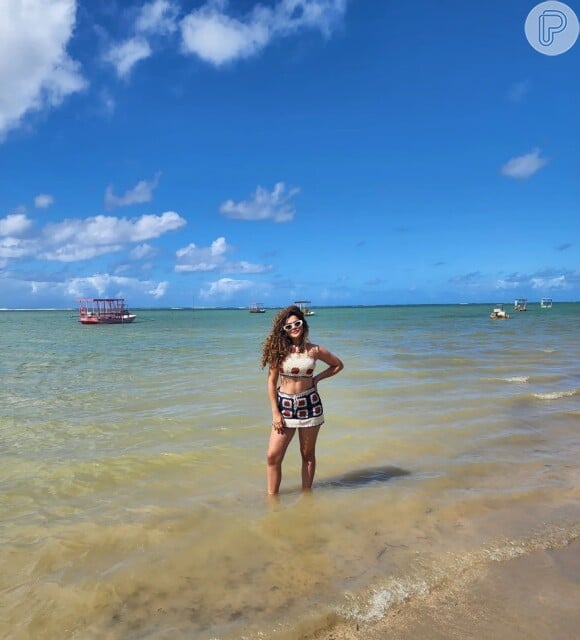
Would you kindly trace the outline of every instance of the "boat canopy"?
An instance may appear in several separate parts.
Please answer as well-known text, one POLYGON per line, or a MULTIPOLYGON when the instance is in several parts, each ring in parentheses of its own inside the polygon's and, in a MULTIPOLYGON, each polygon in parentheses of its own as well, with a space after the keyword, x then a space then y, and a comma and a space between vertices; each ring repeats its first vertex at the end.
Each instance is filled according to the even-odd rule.
POLYGON ((78 300, 79 306, 79 321, 83 324, 121 324, 131 322, 137 317, 129 311, 125 306, 125 302, 123 298, 82 298, 78 300))

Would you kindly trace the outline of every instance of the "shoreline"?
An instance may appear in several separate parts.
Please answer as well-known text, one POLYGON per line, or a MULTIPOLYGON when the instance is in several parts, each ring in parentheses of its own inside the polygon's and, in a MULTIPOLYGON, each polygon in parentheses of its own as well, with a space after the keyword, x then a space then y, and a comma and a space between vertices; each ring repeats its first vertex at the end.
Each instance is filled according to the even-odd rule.
POLYGON ((415 597, 396 607, 379 622, 368 624, 340 620, 334 627, 303 636, 303 640, 385 640, 446 640, 536 640, 569 640, 574 637, 580 625, 580 539, 576 539, 566 546, 558 549, 534 551, 528 555, 467 570, 456 579, 422 596, 415 597))

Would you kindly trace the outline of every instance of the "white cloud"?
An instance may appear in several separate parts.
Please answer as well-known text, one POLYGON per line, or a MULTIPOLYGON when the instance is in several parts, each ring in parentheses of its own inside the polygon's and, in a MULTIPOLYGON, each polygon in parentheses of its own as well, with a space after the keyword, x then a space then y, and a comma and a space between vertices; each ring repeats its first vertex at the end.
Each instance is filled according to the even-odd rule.
POLYGON ((127 78, 137 63, 152 56, 153 50, 150 41, 155 36, 169 36, 179 28, 177 23, 179 8, 177 4, 168 0, 154 0, 141 7, 134 24, 135 35, 121 42, 112 44, 103 55, 103 60, 115 67, 118 77, 127 78))
POLYGON ((228 278, 223 278, 212 283, 206 289, 202 288, 200 292, 202 297, 207 298, 217 297, 222 298, 227 298, 242 291, 249 290, 254 290, 256 285, 252 281, 244 280, 236 280, 228 278))
POLYGON ((0 220, 0 265, 3 269, 9 260, 21 258, 32 255, 36 252, 38 245, 37 241, 33 238, 23 238, 19 236, 27 235, 32 226, 32 221, 27 217, 24 207, 17 207, 17 213, 10 214, 0 220))
POLYGON ((37 245, 34 241, 21 239, 12 237, 8 237, 6 238, 0 238, 0 260, 1 258, 5 265, 8 259, 13 259, 20 258, 34 254, 37 247, 37 245))
POLYGON ((220 237, 214 241, 210 247, 202 248, 198 247, 192 242, 186 247, 176 251, 177 263, 174 271, 181 272, 208 271, 214 271, 224 264, 224 255, 229 249, 224 237, 220 237))
POLYGON ((137 62, 146 59, 152 55, 152 50, 147 40, 141 37, 133 37, 121 43, 111 46, 108 51, 104 54, 103 59, 114 66, 119 77, 124 78, 128 76, 137 62))
POLYGON ((156 284, 150 281, 142 281, 132 278, 112 275, 104 273, 99 273, 92 276, 71 279, 64 283, 64 295, 76 298, 95 295, 97 296, 124 297, 132 292, 141 293, 148 293, 156 297, 160 297, 164 292, 164 283, 156 284))
POLYGON ((159 173, 150 181, 142 180, 134 187, 121 196, 114 195, 112 186, 107 187, 104 200, 105 206, 108 210, 119 207, 150 202, 153 197, 153 190, 157 187, 159 180, 159 173))
POLYGON ((87 295, 87 290, 93 291, 100 296, 104 295, 108 285, 111 280, 111 276, 104 274, 95 274, 97 275, 80 278, 73 278, 66 283, 65 293, 72 296, 81 297, 87 295))
POLYGON ((531 152, 521 156, 512 158, 505 164, 501 167, 501 173, 506 176, 518 179, 525 179, 530 177, 549 162, 548 159, 540 157, 540 150, 536 148, 531 152))
POLYGON ((0 236, 17 236, 22 234, 30 228, 32 224, 31 220, 23 213, 8 214, 6 217, 0 220, 0 236))
POLYGON ((227 261, 225 256, 231 249, 227 244, 225 238, 220 237, 213 242, 210 247, 198 247, 192 242, 186 247, 176 251, 176 262, 175 271, 179 273, 202 272, 219 271, 223 273, 263 273, 271 270, 271 266, 253 264, 245 261, 239 262, 231 262, 227 261))
POLYGON ((76 14, 76 0, 2 0, 0 21, 0 142, 9 130, 16 128, 27 113, 57 106, 68 96, 85 88, 86 82, 80 72, 80 65, 68 56, 66 48, 73 34, 76 14))
POLYGON ((496 288, 503 290, 525 289, 526 288, 537 289, 546 291, 554 289, 567 289, 573 286, 578 280, 579 273, 553 268, 544 268, 533 274, 526 274, 516 273, 507 275, 504 279, 500 279, 496 284, 496 288))
POLYGON ((54 196, 47 194, 38 194, 34 199, 34 204, 36 208, 47 208, 54 203, 54 196))
POLYGON ((233 263, 227 263, 223 270, 232 273, 237 273, 241 274, 246 273, 265 273, 271 271, 272 269, 271 265, 259 265, 252 263, 244 261, 233 263))
POLYGON ((111 244, 91 246, 78 244, 74 243, 65 244, 54 249, 41 252, 38 257, 51 261, 66 262, 74 262, 85 261, 100 256, 121 251, 123 248, 123 244, 111 244))
POLYGON ((523 283, 518 280, 513 280, 499 279, 496 284, 496 288, 503 290, 504 289, 515 289, 521 287, 523 283))
POLYGON ((169 34, 177 31, 177 19, 179 12, 179 7, 174 3, 168 0, 154 0, 142 7, 135 23, 135 28, 137 32, 156 34, 169 34))
POLYGON ((224 237, 220 237, 214 241, 210 247, 201 248, 192 243, 182 249, 176 251, 177 262, 175 268, 176 272, 216 271, 225 264, 225 254, 229 249, 224 237))
POLYGON ((541 290, 558 289, 567 288, 568 284, 565 275, 560 275, 560 276, 548 278, 537 277, 531 278, 531 284, 534 289, 543 289, 541 290))
POLYGON ((15 206, 10 212, 11 215, 17 214, 26 215, 27 213, 27 209, 25 205, 20 204, 20 205, 15 206))
POLYGON ((193 12, 184 19, 181 24, 184 50, 197 55, 204 60, 218 66, 237 58, 250 57, 266 46, 271 37, 269 26, 258 22, 244 23, 221 13, 215 2, 193 12))
POLYGON ((178 229, 185 225, 186 221, 175 212, 165 212, 159 216, 151 214, 145 215, 135 219, 121 218, 101 215, 84 219, 70 219, 59 223, 48 225, 45 229, 46 237, 52 239, 52 243, 60 243, 71 239, 80 244, 93 245, 112 244, 116 243, 139 242, 158 237, 167 232, 178 229))
POLYGON ((166 291, 166 283, 101 273, 83 277, 78 277, 62 280, 49 276, 44 278, 38 274, 27 279, 19 279, 17 274, 12 273, 6 275, 2 281, 2 290, 17 296, 25 295, 27 301, 23 306, 27 307, 31 306, 29 300, 31 294, 38 299, 38 304, 54 306, 55 299, 59 301, 61 306, 74 306, 76 299, 83 297, 125 297, 130 305, 132 300, 141 299, 145 296, 160 298, 166 291))
POLYGON ((167 291, 168 287, 168 281, 159 282, 155 287, 147 292, 155 298, 158 299, 163 297, 167 291))
POLYGON ((248 200, 237 202, 229 200, 221 204, 219 210, 227 217, 245 220, 272 220, 275 222, 287 222, 292 220, 295 214, 295 209, 290 200, 295 194, 299 192, 299 188, 291 189, 285 194, 286 188, 283 182, 278 182, 271 193, 259 185, 252 197, 248 200))
POLYGON ((242 19, 228 16, 226 12, 228 5, 227 0, 213 0, 186 16, 181 23, 182 47, 185 53, 192 53, 216 67, 240 58, 247 58, 260 52, 275 38, 289 35, 305 28, 318 29, 327 36, 333 27, 342 17, 346 9, 346 0, 282 0, 272 8, 257 4, 252 11, 242 19))
POLYGON ((161 215, 145 215, 135 219, 108 217, 102 215, 81 220, 80 219, 66 220, 60 223, 47 225, 44 230, 45 246, 52 247, 43 252, 40 256, 45 259, 66 262, 83 260, 121 250, 124 244, 156 238, 170 231, 177 230, 186 224, 185 220, 175 212, 166 212, 161 215))
POLYGON ((129 257, 134 260, 141 260, 153 257, 158 253, 150 244, 145 243, 137 246, 129 252, 129 257))
MULTIPOLYGON (((24 213, 11 214, 0 220, 0 259, 13 259, 27 256, 54 261, 69 262, 84 260, 122 250, 127 244, 141 242, 159 237, 167 232, 174 231, 186 225, 186 221, 175 212, 168 211, 160 215, 145 215, 134 219, 111 217, 101 215, 84 219, 68 219, 58 223, 48 224, 40 232, 30 233, 32 222, 24 213), (28 235, 25 240, 17 237, 24 234, 28 235)), ((155 250, 147 244, 135 248, 131 258, 140 259, 153 255, 155 250)))

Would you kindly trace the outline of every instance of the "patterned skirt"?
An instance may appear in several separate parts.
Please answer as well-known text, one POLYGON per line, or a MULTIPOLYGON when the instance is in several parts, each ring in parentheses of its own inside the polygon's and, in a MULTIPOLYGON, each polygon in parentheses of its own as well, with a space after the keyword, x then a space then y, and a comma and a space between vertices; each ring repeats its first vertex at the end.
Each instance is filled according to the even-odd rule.
POLYGON ((321 426, 324 422, 324 418, 322 402, 317 390, 314 387, 306 391, 296 394, 288 394, 277 390, 278 407, 284 419, 286 428, 299 428, 321 426))

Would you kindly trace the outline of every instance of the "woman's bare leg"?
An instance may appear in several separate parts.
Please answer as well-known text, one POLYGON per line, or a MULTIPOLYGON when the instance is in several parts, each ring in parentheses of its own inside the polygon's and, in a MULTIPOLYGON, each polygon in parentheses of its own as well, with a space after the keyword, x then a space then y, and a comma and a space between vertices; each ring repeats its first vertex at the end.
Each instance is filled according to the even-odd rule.
POLYGON ((285 427, 282 433, 277 432, 273 427, 271 432, 267 454, 267 488, 269 496, 278 494, 282 477, 282 463, 287 449, 295 433, 295 429, 285 427))
POLYGON ((299 429, 300 449, 302 460, 302 489, 307 490, 311 489, 313 483, 316 467, 315 447, 320 427, 309 427, 299 429))

